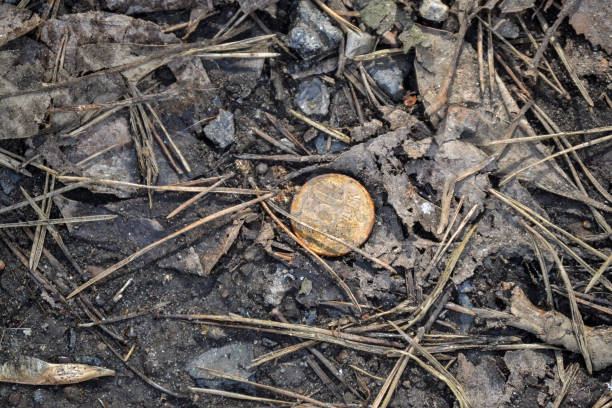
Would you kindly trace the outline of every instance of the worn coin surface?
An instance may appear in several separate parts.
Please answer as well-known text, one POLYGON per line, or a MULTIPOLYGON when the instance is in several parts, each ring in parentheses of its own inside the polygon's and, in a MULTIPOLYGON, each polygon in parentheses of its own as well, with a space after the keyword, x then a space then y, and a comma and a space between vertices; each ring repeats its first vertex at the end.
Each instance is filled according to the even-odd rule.
MULTIPOLYGON (((294 197, 291 207, 291 214, 300 221, 316 229, 336 237, 356 247, 364 243, 371 232, 374 222, 375 214, 374 205, 370 196, 365 188, 353 178, 340 174, 331 173, 315 177, 304 184, 298 194, 294 197)), ((329 256, 338 256, 348 253, 350 249, 336 241, 297 223, 292 221, 293 230, 313 251, 319 254, 329 256)))

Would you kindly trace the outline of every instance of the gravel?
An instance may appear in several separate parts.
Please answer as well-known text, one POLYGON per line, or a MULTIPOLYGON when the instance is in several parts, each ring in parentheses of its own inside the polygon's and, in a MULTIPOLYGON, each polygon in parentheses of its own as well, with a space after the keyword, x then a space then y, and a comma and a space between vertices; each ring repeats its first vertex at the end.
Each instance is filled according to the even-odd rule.
POLYGON ((220 148, 224 149, 234 143, 234 135, 235 131, 234 124, 234 118, 232 113, 221 109, 217 117, 204 128, 204 132, 207 138, 220 148))

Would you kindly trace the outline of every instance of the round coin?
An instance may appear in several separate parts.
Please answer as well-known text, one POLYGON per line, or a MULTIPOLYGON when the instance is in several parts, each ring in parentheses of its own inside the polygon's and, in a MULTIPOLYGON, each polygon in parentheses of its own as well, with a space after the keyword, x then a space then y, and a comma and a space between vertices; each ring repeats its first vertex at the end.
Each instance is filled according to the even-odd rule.
MULTIPOLYGON (((298 220, 305 224, 342 240, 356 247, 364 243, 370 234, 374 223, 375 214, 373 201, 367 191, 358 181, 345 175, 332 173, 315 177, 304 184, 298 194, 294 197, 291 207, 291 214, 298 220)), ((333 256, 339 256, 347 253, 351 250, 340 243, 292 220, 292 226, 295 234, 303 240, 309 248, 320 255, 333 256)))

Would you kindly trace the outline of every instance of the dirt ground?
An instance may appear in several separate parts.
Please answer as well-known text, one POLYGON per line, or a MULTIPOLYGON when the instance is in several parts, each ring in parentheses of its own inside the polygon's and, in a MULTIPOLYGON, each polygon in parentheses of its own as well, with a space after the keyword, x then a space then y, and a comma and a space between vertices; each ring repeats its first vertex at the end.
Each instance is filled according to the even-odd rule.
MULTIPOLYGON (((610 282, 612 153, 609 137, 612 123, 611 12, 595 1, 341 0, 318 1, 122 0, 0 3, 0 285, 0 368, 0 407, 170 407, 343 406, 370 407, 607 407, 612 405, 612 286, 610 282), (139 250, 211 215, 271 192, 271 203, 289 212, 292 197, 312 176, 340 172, 363 183, 375 203, 375 224, 361 251, 318 260, 300 246, 258 202, 196 226, 143 252, 139 250), (114 370, 116 374, 67 385, 20 385, 9 368, 28 356, 56 364, 80 363, 114 370), (535 14, 551 25, 566 12, 534 76, 527 65, 536 55, 529 34, 539 45, 549 41, 535 14), (15 222, 88 216, 102 219, 42 227, 7 225, 15 222), (296 394, 286 395, 205 371, 205 367, 296 394), (295 350, 251 368, 253 359, 298 344, 295 350), (559 136, 502 144, 494 141, 555 133, 559 136), (27 199, 68 187, 65 192, 38 201, 37 212, 27 199), (204 189, 204 196, 171 217, 173 210, 204 189), (191 387, 240 393, 231 397, 195 391, 191 387), (451 79, 447 98, 435 109, 447 79, 451 79), (140 255, 107 274, 110 267, 136 253, 140 255), (280 316, 296 326, 277 326, 280 316), (145 186, 171 186, 155 192, 145 186)), ((271 209, 291 229, 291 220, 271 209)))

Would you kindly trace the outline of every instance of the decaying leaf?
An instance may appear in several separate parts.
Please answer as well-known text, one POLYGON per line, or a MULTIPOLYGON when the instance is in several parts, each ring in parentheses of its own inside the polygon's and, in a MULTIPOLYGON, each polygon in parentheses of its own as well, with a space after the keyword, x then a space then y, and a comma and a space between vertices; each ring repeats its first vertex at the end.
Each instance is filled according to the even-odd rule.
POLYGON ((41 21, 40 17, 36 14, 24 8, 20 8, 10 4, 0 4, 0 47, 8 43, 8 42, 24 35, 38 26, 41 21))
POLYGON ((33 357, 21 356, 15 361, 9 361, 0 366, 0 382, 4 382, 35 385, 51 385, 72 384, 90 380, 99 377, 115 375, 115 371, 111 369, 83 364, 53 364, 33 357))
POLYGON ((608 53, 612 53, 612 12, 610 8, 610 4, 604 1, 596 0, 584 0, 579 3, 578 8, 570 18, 570 23, 574 28, 578 34, 584 34, 587 39, 594 45, 601 45, 608 53))

